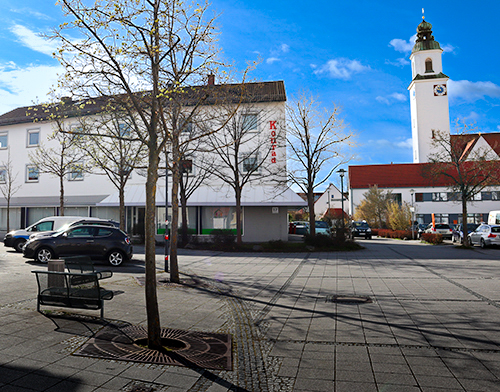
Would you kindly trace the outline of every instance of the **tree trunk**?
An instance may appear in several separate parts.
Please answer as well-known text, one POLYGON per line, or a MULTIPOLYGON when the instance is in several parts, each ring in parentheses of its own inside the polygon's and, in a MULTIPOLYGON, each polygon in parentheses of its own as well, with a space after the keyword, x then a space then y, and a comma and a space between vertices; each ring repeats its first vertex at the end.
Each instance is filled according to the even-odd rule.
POLYGON ((181 231, 182 235, 181 239, 182 243, 182 246, 186 246, 189 241, 188 236, 188 231, 187 208, 187 202, 186 193, 182 176, 181 174, 180 183, 179 181, 180 189, 181 206, 182 220, 182 227, 181 231))
POLYGON ((467 200, 462 196, 462 222, 463 242, 463 246, 469 246, 468 232, 467 223, 467 200))
POLYGON ((153 148, 149 148, 149 157, 146 187, 145 229, 145 290, 148 332, 148 348, 157 350, 161 350, 160 322, 157 298, 156 265, 155 248, 155 223, 156 201, 156 187, 158 176, 158 160, 153 148))
POLYGON ((309 212, 309 232, 311 236, 315 236, 315 224, 314 197, 314 190, 312 189, 308 189, 307 197, 309 212))
POLYGON ((7 199, 7 233, 10 232, 10 195, 7 199))
POLYGON ((124 187, 120 185, 119 192, 119 204, 120 228, 122 231, 126 231, 125 222, 125 214, 124 195, 124 187))
POLYGON ((241 197, 242 191, 240 187, 236 187, 235 198, 236 196, 236 222, 237 240, 237 244, 240 245, 242 244, 242 237, 241 216, 241 197))
POLYGON ((178 189, 179 191, 179 157, 178 150, 173 149, 172 183, 172 219, 170 235, 170 281, 176 283, 180 283, 178 261, 177 253, 178 233, 179 202, 178 189))
POLYGON ((60 176, 60 210, 59 214, 60 216, 64 216, 64 191, 63 176, 60 176))

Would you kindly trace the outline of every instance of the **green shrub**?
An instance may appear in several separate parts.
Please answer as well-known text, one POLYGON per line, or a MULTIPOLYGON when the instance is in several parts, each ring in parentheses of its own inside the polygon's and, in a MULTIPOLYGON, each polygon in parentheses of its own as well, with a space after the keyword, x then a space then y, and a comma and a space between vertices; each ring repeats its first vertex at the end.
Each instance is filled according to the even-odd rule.
POLYGON ((231 245, 235 243, 236 237, 232 230, 226 229, 217 229, 212 231, 211 236, 212 242, 216 245, 231 245))
POLYGON ((427 233, 422 233, 421 238, 423 240, 426 242, 433 244, 439 244, 443 243, 443 237, 441 234, 427 233))

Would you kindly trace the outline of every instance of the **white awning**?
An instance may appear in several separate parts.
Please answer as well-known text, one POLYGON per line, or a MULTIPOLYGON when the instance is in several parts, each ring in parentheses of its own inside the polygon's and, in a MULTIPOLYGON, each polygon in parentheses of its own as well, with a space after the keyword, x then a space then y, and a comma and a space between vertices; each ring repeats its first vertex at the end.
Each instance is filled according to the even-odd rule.
MULTIPOLYGON (((243 190, 242 199, 242 206, 275 206, 302 207, 308 204, 290 188, 284 188, 278 189, 271 186, 267 187, 247 185, 243 190)), ((196 189, 187 202, 187 206, 234 206, 235 202, 234 191, 226 185, 225 186, 215 187, 204 186, 196 189)), ((146 201, 145 185, 130 185, 125 188, 125 206, 144 206, 146 201)), ((97 204, 97 206, 119 206, 119 194, 117 192, 112 194, 97 204)), ((164 195, 165 187, 158 187, 156 195, 156 205, 161 206, 165 204, 165 199, 164 195)), ((171 200, 169 200, 169 205, 171 204, 171 200)))

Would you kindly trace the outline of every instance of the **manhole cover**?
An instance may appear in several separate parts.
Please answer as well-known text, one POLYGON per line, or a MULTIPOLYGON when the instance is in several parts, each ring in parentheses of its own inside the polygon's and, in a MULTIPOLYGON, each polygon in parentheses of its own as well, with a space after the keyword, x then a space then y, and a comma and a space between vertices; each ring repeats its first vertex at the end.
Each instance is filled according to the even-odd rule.
POLYGON ((344 295, 343 295, 330 295, 326 297, 325 302, 333 303, 350 304, 360 304, 371 303, 373 302, 371 298, 367 296, 344 295))

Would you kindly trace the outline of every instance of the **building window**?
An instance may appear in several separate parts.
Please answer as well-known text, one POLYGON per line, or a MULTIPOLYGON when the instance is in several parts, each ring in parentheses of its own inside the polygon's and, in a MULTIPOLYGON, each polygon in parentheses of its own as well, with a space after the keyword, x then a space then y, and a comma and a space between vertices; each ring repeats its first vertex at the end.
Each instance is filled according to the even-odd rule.
POLYGON ((40 130, 38 129, 28 129, 27 132, 27 146, 30 147, 34 147, 39 146, 39 141, 40 130))
POLYGON ((434 214, 435 221, 436 225, 438 223, 446 224, 449 224, 449 218, 448 214, 434 214))
POLYGON ((433 70, 432 59, 428 58, 425 61, 425 72, 427 73, 434 72, 433 70))
POLYGON ((8 146, 8 132, 0 132, 0 149, 6 149, 8 146))
POLYGON ((7 168, 5 167, 0 167, 0 184, 5 184, 7 181, 7 168))
POLYGON ((130 137, 131 133, 131 129, 129 125, 125 123, 120 123, 118 124, 119 132, 119 136, 123 138, 127 138, 130 137))
POLYGON ((192 175, 193 173, 193 161, 191 160, 181 160, 180 163, 180 170, 182 174, 192 175))
MULTIPOLYGON (((223 230, 227 233, 236 234, 236 207, 226 207, 223 206, 219 207, 202 207, 201 218, 202 225, 201 228, 201 234, 207 235, 211 234, 216 230, 223 230)), ((241 218, 242 228, 243 230, 244 214, 244 210, 242 209, 241 218)))
POLYGON ((246 174, 249 173, 256 172, 258 168, 257 157, 256 155, 251 155, 243 157, 242 162, 242 173, 246 174))
MULTIPOLYGON (((448 201, 447 198, 447 193, 445 192, 435 192, 433 193, 432 194, 432 201, 439 202, 443 202, 448 201)), ((440 222, 443 223, 445 222, 440 222)))
POLYGON ((69 181, 83 181, 84 177, 83 174, 83 170, 82 165, 75 164, 74 166, 73 164, 72 170, 69 174, 69 181))
POLYGON ((242 117, 242 130, 245 131, 251 131, 255 132, 257 131, 258 119, 257 114, 243 114, 242 117))
POLYGON ((38 182, 39 180, 39 169, 34 165, 27 165, 26 168, 26 182, 38 182))
POLYGON ((457 201, 461 200, 461 194, 458 192, 448 192, 447 195, 447 200, 450 201, 457 201))
POLYGON ((486 192, 481 192, 481 200, 499 200, 500 192, 496 191, 490 191, 486 192))
POLYGON ((424 202, 431 201, 433 200, 432 195, 434 194, 430 193, 415 193, 415 202, 424 202))
POLYGON ((180 132, 187 133, 192 133, 193 129, 193 123, 190 121, 186 121, 185 119, 181 119, 179 124, 182 128, 182 131, 180 132))

